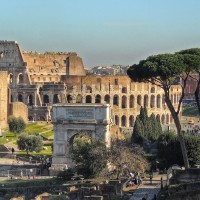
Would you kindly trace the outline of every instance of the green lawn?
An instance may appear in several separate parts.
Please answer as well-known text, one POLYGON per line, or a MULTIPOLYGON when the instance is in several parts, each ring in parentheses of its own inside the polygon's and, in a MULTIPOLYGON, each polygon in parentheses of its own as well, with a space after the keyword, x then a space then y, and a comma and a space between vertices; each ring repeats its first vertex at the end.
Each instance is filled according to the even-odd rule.
POLYGON ((34 122, 36 123, 27 124, 25 131, 26 132, 30 134, 35 133, 33 134, 41 133, 47 131, 52 131, 53 127, 53 125, 49 123, 48 124, 44 122, 44 123, 39 122, 41 123, 34 122))
MULTIPOLYGON (((40 132, 42 137, 48 138, 52 136, 53 134, 53 125, 49 123, 48 124, 44 122, 42 124, 41 122, 39 123, 36 122, 36 123, 27 124, 24 132, 26 132, 30 134, 40 134, 40 132)), ((17 139, 19 135, 20 134, 15 134, 7 130, 4 130, 3 135, 4 136, 0 137, 0 144, 5 144, 11 141, 13 141, 13 144, 16 144, 17 139)), ((43 146, 48 149, 45 149, 38 153, 34 152, 31 152, 28 154, 33 155, 44 155, 48 156, 52 155, 52 142, 54 141, 43 141, 44 145, 43 146)), ((24 151, 20 151, 21 156, 22 155, 26 155, 26 152, 24 151)))

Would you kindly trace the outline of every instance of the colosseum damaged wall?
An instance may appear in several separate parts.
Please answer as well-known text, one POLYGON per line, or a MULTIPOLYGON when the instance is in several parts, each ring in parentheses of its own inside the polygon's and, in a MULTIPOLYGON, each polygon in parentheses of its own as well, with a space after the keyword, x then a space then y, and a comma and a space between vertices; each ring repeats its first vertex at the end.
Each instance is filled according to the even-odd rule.
MULTIPOLYGON (((141 106, 147 106, 149 116, 152 113, 158 116, 163 124, 169 124, 173 122, 171 114, 165 105, 163 91, 156 86, 149 84, 132 82, 128 76, 86 76, 82 59, 74 52, 47 52, 42 54, 35 52, 23 52, 17 42, 0 41, 0 71, 7 71, 8 85, 10 89, 9 99, 13 102, 23 102, 28 108, 28 116, 29 120, 42 120, 46 121, 51 120, 51 112, 53 104, 62 103, 107 103, 111 105, 114 117, 113 122, 120 127, 128 128, 129 127, 133 127, 135 119, 139 112, 141 106)), ((179 85, 174 85, 171 89, 171 100, 175 107, 177 106, 179 97, 181 93, 181 89, 179 85)))

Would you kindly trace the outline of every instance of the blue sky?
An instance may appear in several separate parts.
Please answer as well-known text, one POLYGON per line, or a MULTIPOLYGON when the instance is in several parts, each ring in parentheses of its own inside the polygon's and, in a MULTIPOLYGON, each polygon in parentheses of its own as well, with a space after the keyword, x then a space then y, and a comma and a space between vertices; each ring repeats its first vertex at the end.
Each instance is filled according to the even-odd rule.
POLYGON ((129 65, 134 64, 150 55, 160 53, 173 52, 187 48, 200 47, 200 0, 101 0, 1 0, 0 25, 0 40, 13 40, 18 41, 23 50, 29 50, 41 52, 50 51, 75 51, 83 60, 85 66, 108 65, 116 64, 129 65))

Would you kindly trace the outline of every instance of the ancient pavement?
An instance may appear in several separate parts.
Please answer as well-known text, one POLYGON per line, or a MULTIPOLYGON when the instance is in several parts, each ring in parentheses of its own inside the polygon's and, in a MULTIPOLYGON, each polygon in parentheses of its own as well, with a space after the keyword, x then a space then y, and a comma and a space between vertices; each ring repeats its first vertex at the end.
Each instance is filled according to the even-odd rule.
MULTIPOLYGON (((144 180, 143 182, 134 193, 131 197, 130 200, 142 200, 142 199, 145 195, 147 196, 147 200, 153 200, 154 196, 158 194, 161 188, 161 175, 159 175, 154 178, 153 177, 152 183, 151 185, 149 180, 144 180)), ((164 184, 166 180, 166 175, 162 175, 163 181, 164 184)))

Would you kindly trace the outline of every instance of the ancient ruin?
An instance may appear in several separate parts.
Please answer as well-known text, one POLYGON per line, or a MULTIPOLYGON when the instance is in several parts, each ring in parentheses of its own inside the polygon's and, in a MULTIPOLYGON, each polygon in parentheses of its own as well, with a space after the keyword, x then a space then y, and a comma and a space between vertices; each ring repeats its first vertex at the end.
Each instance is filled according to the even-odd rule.
MULTIPOLYGON (((83 103, 92 104, 90 103, 102 104, 106 103, 110 105, 113 111, 114 123, 120 127, 127 128, 133 127, 135 119, 139 112, 141 106, 146 106, 148 110, 148 114, 154 113, 160 119, 163 124, 167 123, 169 124, 173 122, 172 117, 168 109, 165 105, 163 90, 158 87, 150 84, 132 82, 128 76, 86 76, 82 59, 75 52, 47 52, 42 54, 35 52, 23 52, 17 42, 11 41, 0 41, 0 71, 6 71, 7 75, 7 81, 9 89, 8 98, 9 103, 20 102, 28 107, 28 120, 35 121, 39 120, 48 121, 52 119, 52 105, 59 103, 83 103)), ((171 100, 174 105, 178 105, 178 100, 181 94, 181 87, 177 84, 171 88, 171 100)), ((6 100, 0 99, 1 103, 6 100)), ((20 109, 20 116, 22 113, 20 109)))
POLYGON ((110 131, 112 123, 112 116, 111 109, 109 104, 67 104, 63 105, 59 104, 54 106, 53 107, 53 113, 54 135, 54 149, 52 163, 53 164, 51 170, 53 170, 53 168, 60 169, 66 168, 70 168, 74 166, 71 158, 72 152, 72 145, 74 137, 79 134, 86 133, 89 135, 92 140, 100 140, 105 143, 108 148, 111 142, 111 135, 110 131))

